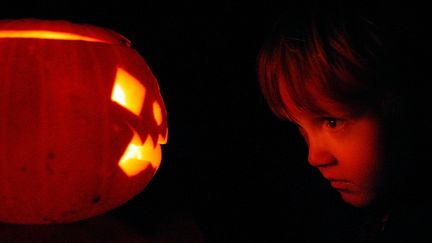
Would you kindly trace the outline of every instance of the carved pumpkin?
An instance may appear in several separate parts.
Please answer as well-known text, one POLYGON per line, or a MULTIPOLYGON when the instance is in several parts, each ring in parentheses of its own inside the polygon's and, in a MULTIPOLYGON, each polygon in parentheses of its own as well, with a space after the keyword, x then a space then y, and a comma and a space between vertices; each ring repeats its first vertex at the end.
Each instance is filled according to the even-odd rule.
POLYGON ((153 177, 161 162, 161 145, 167 142, 167 123, 166 112, 157 81, 145 61, 123 36, 104 28, 60 20, 20 19, 22 20, 0 20, 0 221, 11 223, 32 224, 62 223, 76 221, 97 215, 119 206, 132 198, 142 191, 153 177))

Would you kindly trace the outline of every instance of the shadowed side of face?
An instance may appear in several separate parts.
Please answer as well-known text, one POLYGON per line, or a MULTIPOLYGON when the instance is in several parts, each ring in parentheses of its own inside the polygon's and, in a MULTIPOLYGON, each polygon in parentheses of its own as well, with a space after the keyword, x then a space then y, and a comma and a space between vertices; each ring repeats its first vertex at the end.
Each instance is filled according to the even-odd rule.
POLYGON ((281 97, 291 121, 297 125, 308 146, 308 160, 311 165, 317 168, 328 181, 334 189, 338 191, 344 201, 356 207, 365 207, 370 205, 378 196, 381 190, 383 175, 383 157, 381 123, 378 115, 374 112, 366 110, 353 112, 349 107, 332 100, 314 89, 308 92, 315 105, 315 110, 305 109, 294 104, 287 91, 288 87, 284 86, 284 82, 280 82, 281 97))
POLYGON ((258 77, 263 94, 272 111, 281 119, 287 119, 297 124, 309 147, 308 156, 309 163, 318 169, 321 173, 340 194, 344 201, 356 207, 367 207, 384 195, 384 186, 389 168, 383 168, 389 157, 387 146, 388 129, 385 129, 385 118, 392 105, 386 105, 388 97, 392 96, 394 86, 398 85, 398 78, 393 73, 395 69, 388 56, 387 34, 378 25, 366 18, 355 9, 348 8, 344 12, 342 7, 334 13, 324 6, 299 17, 299 21, 280 21, 269 39, 262 48, 258 56, 258 77))

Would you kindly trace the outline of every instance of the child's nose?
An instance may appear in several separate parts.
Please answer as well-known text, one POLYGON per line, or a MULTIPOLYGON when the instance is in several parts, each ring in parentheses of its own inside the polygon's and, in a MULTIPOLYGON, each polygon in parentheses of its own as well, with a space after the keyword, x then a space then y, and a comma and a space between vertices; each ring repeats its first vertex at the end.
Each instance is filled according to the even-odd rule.
POLYGON ((313 141, 309 140, 308 146, 309 146, 308 156, 308 160, 311 165, 315 167, 325 167, 336 164, 336 160, 332 154, 329 150, 327 145, 325 141, 319 141, 319 138, 318 141, 314 140, 313 141))

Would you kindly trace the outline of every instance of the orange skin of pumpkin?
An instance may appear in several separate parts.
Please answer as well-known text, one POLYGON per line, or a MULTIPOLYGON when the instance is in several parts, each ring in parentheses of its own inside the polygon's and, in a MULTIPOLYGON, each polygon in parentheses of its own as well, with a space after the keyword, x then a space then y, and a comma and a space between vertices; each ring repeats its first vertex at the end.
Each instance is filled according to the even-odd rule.
POLYGON ((66 21, 30 20, 0 21, 0 29, 39 29, 81 34, 108 41, 107 43, 79 41, 25 38, 0 38, 0 221, 19 224, 44 224, 73 222, 101 214, 126 202, 141 192, 153 177, 157 169, 151 163, 137 175, 128 176, 119 168, 118 163, 133 136, 133 129, 144 141, 149 135, 155 145, 166 142, 167 136, 166 112, 157 81, 143 58, 134 49, 130 48, 127 40, 114 32, 93 26, 73 24, 66 21), (147 90, 140 116, 135 115, 111 100, 116 71, 119 67, 125 70, 142 83, 147 90), (162 123, 158 125, 153 118, 152 105, 156 100, 162 109, 162 123))

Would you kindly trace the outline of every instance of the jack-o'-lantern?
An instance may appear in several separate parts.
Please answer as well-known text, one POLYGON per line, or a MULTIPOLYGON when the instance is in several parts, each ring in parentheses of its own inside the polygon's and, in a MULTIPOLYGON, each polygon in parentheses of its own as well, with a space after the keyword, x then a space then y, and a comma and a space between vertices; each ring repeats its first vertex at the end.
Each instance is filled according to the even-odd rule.
POLYGON ((66 223, 88 218, 108 211, 121 205, 139 194, 148 184, 155 174, 161 162, 161 145, 167 142, 167 115, 157 81, 146 62, 135 49, 131 48, 128 40, 116 32, 97 26, 73 23, 63 20, 20 19, 20 20, 0 20, 0 221, 11 223, 32 224, 66 223))

